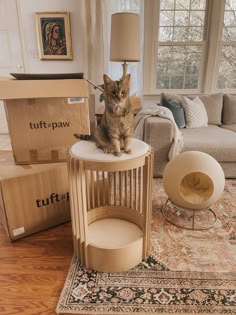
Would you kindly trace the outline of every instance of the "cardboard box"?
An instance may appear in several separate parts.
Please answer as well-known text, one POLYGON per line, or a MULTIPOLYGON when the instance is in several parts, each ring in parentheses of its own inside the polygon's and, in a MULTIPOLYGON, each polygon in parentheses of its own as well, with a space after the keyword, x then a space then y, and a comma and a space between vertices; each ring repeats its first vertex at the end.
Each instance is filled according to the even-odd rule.
POLYGON ((69 191, 67 167, 66 163, 34 164, 36 165, 15 165, 12 154, 0 155, 0 216, 4 226, 11 240, 16 240, 21 238, 57 225, 65 222, 70 221, 69 191))
POLYGON ((86 80, 82 79, 50 80, 21 80, 2 78, 0 80, 0 99, 4 100, 7 119, 15 163, 21 164, 49 163, 66 161, 69 149, 74 143, 78 141, 73 135, 74 133, 85 134, 90 134, 89 103, 88 84, 86 80))

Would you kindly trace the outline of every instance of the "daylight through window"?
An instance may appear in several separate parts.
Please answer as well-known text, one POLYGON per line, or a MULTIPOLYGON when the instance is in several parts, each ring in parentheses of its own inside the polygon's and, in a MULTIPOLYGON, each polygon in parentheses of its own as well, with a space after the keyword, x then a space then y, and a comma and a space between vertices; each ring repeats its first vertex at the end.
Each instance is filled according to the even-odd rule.
POLYGON ((206 9, 206 0, 160 0, 160 10, 158 48, 156 52, 156 89, 197 89, 199 85, 199 79, 204 57, 206 9))
POLYGON ((222 35, 222 45, 220 58, 219 73, 217 85, 217 89, 236 89, 236 0, 226 0, 225 3, 224 19, 224 23, 222 35))

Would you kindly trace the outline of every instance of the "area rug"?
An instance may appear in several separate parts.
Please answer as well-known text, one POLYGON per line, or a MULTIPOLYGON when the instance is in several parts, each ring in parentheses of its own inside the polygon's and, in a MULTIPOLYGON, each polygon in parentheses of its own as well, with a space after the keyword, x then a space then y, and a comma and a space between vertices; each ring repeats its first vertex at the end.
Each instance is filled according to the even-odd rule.
POLYGON ((59 300, 56 311, 59 314, 121 314, 125 315, 132 314, 162 314, 166 315, 179 314, 185 315, 194 314, 212 314, 216 315, 225 314, 236 314, 236 230, 235 226, 236 218, 236 181, 230 180, 226 182, 224 193, 218 202, 211 207, 216 213, 218 218, 214 227, 203 231, 193 231, 180 228, 168 223, 160 213, 160 208, 166 201, 167 197, 160 179, 154 179, 153 196, 152 241, 152 248, 147 259, 134 268, 126 272, 118 273, 103 273, 84 269, 80 264, 77 258, 73 257, 66 281, 59 300))

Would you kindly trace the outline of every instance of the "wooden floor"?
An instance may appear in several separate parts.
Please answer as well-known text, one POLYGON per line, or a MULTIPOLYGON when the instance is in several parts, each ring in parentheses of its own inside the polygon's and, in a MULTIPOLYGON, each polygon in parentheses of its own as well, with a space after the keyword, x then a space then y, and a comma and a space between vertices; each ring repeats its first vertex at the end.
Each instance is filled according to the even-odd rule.
POLYGON ((72 241, 71 223, 67 223, 27 237, 21 239, 13 242, 10 241, 0 220, 0 315, 21 314, 27 315, 32 314, 38 315, 42 314, 47 315, 56 314, 55 310, 61 290, 62 290, 73 254, 72 241))
MULTIPOLYGON (((20 314, 29 315, 48 315, 55 314, 55 309, 68 272, 73 253, 72 236, 71 223, 67 223, 18 240, 13 242, 10 241, 0 219, 0 315, 16 315, 20 314)), ((0 135, 0 148, 1 154, 11 149, 11 147, 9 135, 0 135)))

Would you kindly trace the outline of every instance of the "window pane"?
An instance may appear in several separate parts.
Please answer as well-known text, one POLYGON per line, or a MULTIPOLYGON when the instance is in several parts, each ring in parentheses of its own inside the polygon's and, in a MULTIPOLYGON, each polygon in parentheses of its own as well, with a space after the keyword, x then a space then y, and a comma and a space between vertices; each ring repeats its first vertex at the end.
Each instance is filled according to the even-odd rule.
POLYGON ((189 24, 189 11, 176 11, 175 14, 175 26, 188 26, 189 24))
POLYGON ((159 89, 167 88, 176 89, 193 89, 197 88, 198 84, 198 79, 200 66, 201 54, 201 47, 196 46, 192 47, 186 46, 161 46, 158 51, 157 80, 156 87, 159 89), (161 81, 164 80, 164 82, 161 81))
POLYGON ((160 14, 160 26, 173 26, 174 22, 174 12, 172 11, 161 11, 160 14))
POLYGON ((188 40, 191 41, 199 42, 203 40, 203 36, 204 28, 202 27, 191 27, 189 31, 189 35, 188 40))
POLYGON ((225 28, 227 26, 236 26, 236 19, 235 12, 233 11, 226 11, 224 17, 224 24, 225 28))
POLYGON ((236 27, 224 27, 223 32, 223 41, 236 41, 236 27))
POLYGON ((171 79, 170 82, 170 88, 173 89, 183 89, 184 85, 184 76, 174 76, 174 75, 169 79, 171 79))
POLYGON ((225 0, 224 24, 222 38, 222 47, 220 59, 217 86, 218 89, 236 89, 236 42, 236 0, 225 0))
POLYGON ((195 74, 193 75, 198 75, 199 71, 199 60, 194 60, 186 62, 186 75, 195 74))
POLYGON ((205 10, 206 6, 206 1, 204 0, 191 0, 191 9, 194 10, 205 10))
POLYGON ((160 41, 171 41, 173 37, 173 28, 171 27, 160 27, 159 40, 160 41))
POLYGON ((159 43, 156 56, 156 65, 157 75, 156 88, 182 89, 194 89, 198 87, 199 83, 200 68, 204 58, 203 53, 205 18, 206 0, 160 0, 160 15, 159 38, 159 43))
POLYGON ((190 0, 176 0, 175 9, 178 10, 182 10, 184 9, 189 10, 190 8, 190 0))
POLYGON ((204 26, 205 11, 191 11, 190 14, 190 25, 193 26, 204 26))
POLYGON ((174 10, 174 0, 161 0, 160 3, 160 9, 163 10, 174 10))
POLYGON ((192 76, 186 76, 185 79, 184 89, 196 89, 198 86, 198 75, 194 75, 192 76))
POLYGON ((164 61, 160 61, 159 65, 158 63, 157 72, 160 77, 161 76, 169 75, 170 71, 170 65, 168 61, 162 60, 164 61))
POLYGON ((158 58, 162 59, 161 60, 165 59, 169 60, 169 59, 171 55, 171 48, 168 46, 160 46, 158 52, 158 58))
POLYGON ((169 77, 161 76, 160 77, 158 73, 157 75, 156 88, 159 89, 169 89, 169 77))
POLYGON ((176 41, 180 42, 181 41, 188 41, 188 27, 175 27, 174 29, 174 33, 173 40, 176 41))
POLYGON ((236 56, 235 52, 236 50, 236 46, 231 46, 225 45, 222 50, 221 56, 221 60, 219 70, 219 75, 217 88, 220 89, 236 89, 236 56))
POLYGON ((171 67, 171 69, 172 73, 176 74, 180 75, 179 74, 183 75, 185 71, 185 65, 184 60, 173 60, 171 67))
POLYGON ((236 10, 236 1, 234 0, 226 0, 225 3, 225 10, 236 10))

